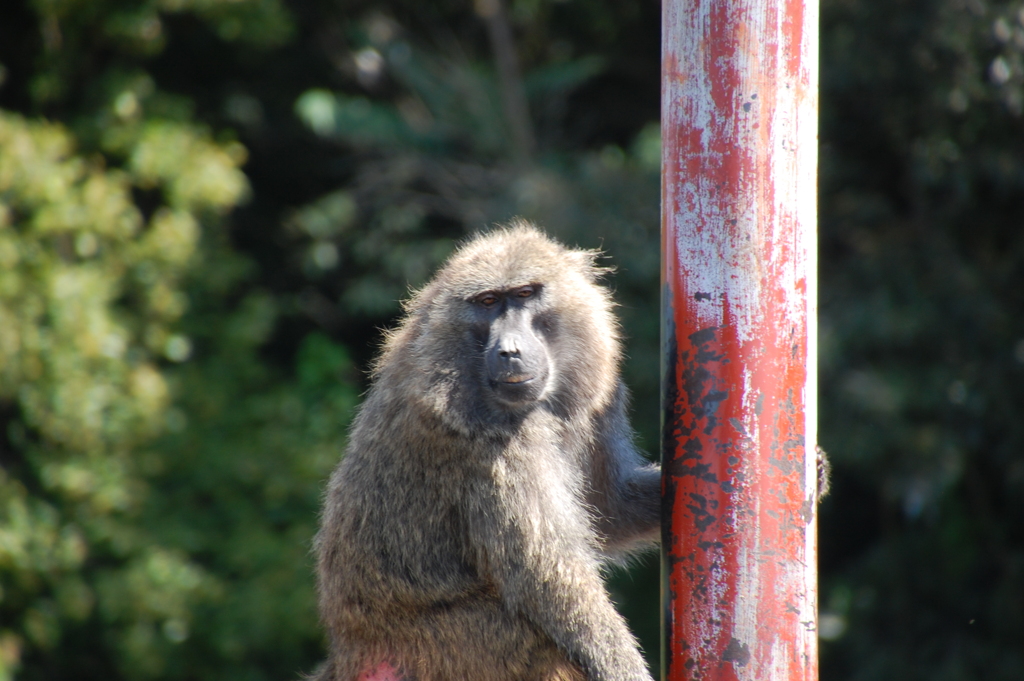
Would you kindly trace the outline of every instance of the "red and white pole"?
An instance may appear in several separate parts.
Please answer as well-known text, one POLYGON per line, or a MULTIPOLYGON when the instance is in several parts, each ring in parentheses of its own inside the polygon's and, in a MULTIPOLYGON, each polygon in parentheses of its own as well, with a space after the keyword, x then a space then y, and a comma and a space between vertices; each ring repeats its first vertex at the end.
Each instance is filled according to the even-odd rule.
POLYGON ((817 679, 816 464, 816 296, 817 0, 663 0, 662 69, 663 378, 664 572, 665 621, 664 678, 673 681, 812 681, 817 679))

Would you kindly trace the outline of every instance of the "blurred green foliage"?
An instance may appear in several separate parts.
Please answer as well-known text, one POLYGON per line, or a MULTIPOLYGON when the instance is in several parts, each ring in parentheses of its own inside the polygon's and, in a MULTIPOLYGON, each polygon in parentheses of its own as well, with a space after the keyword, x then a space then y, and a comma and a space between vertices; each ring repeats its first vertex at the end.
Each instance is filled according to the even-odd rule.
MULTIPOLYGON (((0 679, 292 679, 322 658, 309 552, 322 484, 339 455, 381 328, 394 322, 400 303, 468 233, 519 214, 568 242, 605 249, 628 345, 627 371, 639 440, 654 457, 658 446, 659 3, 598 0, 507 0, 507 19, 515 35, 535 150, 517 149, 497 56, 470 1, 25 0, 0 6, 0 679)), ((1000 0, 825 0, 822 7, 821 232, 821 437, 835 467, 834 491, 821 510, 822 676, 828 679, 1024 679, 1024 357, 1024 136, 1024 4, 1000 0)), ((612 591, 654 662, 659 654, 657 559, 611 576, 612 591)))
MULTIPOLYGON (((137 625, 139 618, 186 622, 192 597, 212 588, 204 574, 181 553, 152 542, 134 521, 147 495, 147 484, 140 472, 140 453, 161 430, 170 396, 160 359, 187 359, 189 340, 173 329, 188 305, 182 281, 199 245, 198 213, 223 211, 236 203, 248 186, 229 153, 189 126, 142 125, 123 169, 105 170, 103 159, 76 155, 72 136, 60 125, 28 122, 17 114, 1 113, 0 118, 0 193, 4 220, 0 231, 3 269, 0 273, 0 399, 17 413, 8 420, 1 484, 0 567, 4 576, 5 654, 0 672, 9 676, 23 643, 43 651, 57 649, 66 622, 81 623, 99 615, 137 625), (133 187, 166 189, 169 199, 146 219, 131 198, 133 187), (194 167, 201 166, 209 183, 196 184, 194 167), (189 155, 172 153, 184 147, 189 155)), ((152 666, 150 647, 131 631, 124 631, 131 657, 142 667, 152 666)))
POLYGON ((837 464, 835 493, 822 512, 823 612, 833 626, 823 649, 823 670, 841 679, 1015 679, 1024 676, 1024 431, 1020 415, 1024 409, 1024 166, 1021 99, 1024 8, 1019 2, 909 2, 901 3, 837 2, 824 5, 822 50, 821 287, 822 439, 837 464))

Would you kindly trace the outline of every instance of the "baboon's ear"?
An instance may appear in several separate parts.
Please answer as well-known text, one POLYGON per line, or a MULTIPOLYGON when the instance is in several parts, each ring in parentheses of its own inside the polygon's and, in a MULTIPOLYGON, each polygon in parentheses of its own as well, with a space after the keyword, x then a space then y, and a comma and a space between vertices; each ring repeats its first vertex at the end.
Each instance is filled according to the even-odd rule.
POLYGON ((604 255, 602 251, 594 249, 595 250, 571 250, 567 251, 567 256, 572 264, 578 268, 588 279, 595 282, 603 276, 613 271, 615 268, 596 265, 597 260, 604 255))

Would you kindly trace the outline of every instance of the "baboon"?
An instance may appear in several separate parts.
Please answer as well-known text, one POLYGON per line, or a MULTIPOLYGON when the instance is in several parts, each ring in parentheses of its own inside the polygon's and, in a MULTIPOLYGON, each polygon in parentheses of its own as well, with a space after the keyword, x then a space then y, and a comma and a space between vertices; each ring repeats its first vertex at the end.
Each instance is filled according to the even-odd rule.
POLYGON ((388 337, 373 372, 373 383, 353 424, 346 454, 330 478, 316 547, 321 614, 330 638, 329 658, 317 677, 325 681, 404 679, 420 681, 635 681, 651 679, 636 642, 610 600, 602 580, 601 567, 659 539, 660 471, 637 453, 626 414, 627 394, 619 375, 621 348, 610 295, 598 282, 605 270, 596 266, 594 251, 568 249, 522 221, 472 240, 457 251, 432 280, 406 303, 404 320, 388 337))

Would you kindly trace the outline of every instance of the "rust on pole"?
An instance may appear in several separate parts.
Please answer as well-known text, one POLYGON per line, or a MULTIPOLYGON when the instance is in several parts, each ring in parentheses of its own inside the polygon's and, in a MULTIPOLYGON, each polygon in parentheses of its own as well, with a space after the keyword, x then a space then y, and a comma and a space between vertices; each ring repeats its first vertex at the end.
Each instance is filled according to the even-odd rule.
POLYGON ((663 548, 664 622, 663 676, 670 681, 692 680, 811 681, 817 679, 816 468, 816 325, 817 4, 815 0, 663 0, 662 81, 663 460, 665 519, 663 548))

